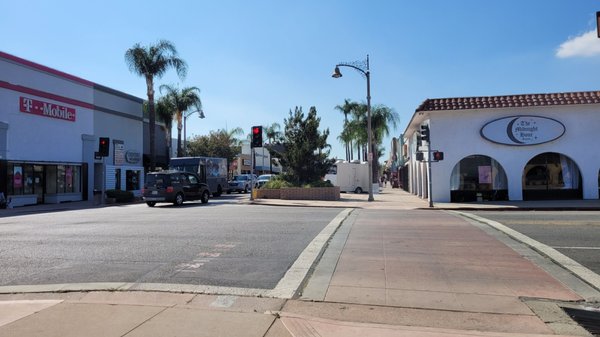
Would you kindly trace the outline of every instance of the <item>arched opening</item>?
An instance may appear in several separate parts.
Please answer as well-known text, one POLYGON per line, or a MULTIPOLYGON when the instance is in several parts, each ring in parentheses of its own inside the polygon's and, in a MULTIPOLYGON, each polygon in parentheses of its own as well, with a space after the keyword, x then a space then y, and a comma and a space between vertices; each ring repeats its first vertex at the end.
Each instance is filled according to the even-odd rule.
POLYGON ((578 199, 582 199, 582 178, 578 167, 576 163, 568 157, 559 153, 548 152, 537 155, 528 162, 523 171, 523 200, 549 200, 578 199))
POLYGON ((489 156, 479 155, 474 155, 463 158, 460 162, 455 165, 450 178, 451 196, 451 202, 462 202, 492 200, 508 200, 507 178, 504 170, 498 162, 489 156))

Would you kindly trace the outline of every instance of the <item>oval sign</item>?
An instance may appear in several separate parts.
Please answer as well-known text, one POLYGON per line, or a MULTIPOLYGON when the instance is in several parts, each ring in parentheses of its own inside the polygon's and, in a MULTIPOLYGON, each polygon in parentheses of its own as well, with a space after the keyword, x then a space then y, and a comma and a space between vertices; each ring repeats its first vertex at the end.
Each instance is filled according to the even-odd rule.
POLYGON ((480 133, 482 137, 492 142, 505 145, 520 146, 535 145, 550 142, 559 138, 565 133, 565 126, 560 122, 551 118, 525 115, 527 116, 513 116, 497 119, 487 123, 481 128, 480 133))

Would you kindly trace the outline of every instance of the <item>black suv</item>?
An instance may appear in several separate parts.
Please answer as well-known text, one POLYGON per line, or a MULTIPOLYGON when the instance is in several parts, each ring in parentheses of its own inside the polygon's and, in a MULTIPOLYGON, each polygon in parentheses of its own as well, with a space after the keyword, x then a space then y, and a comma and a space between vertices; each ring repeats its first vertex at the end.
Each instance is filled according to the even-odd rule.
POLYGON ((193 200, 201 200, 202 203, 208 203, 210 192, 208 186, 200 181, 199 177, 195 173, 175 171, 163 171, 161 172, 152 172, 147 174, 142 192, 142 197, 149 207, 153 207, 158 202, 169 202, 180 206, 184 201, 193 200))

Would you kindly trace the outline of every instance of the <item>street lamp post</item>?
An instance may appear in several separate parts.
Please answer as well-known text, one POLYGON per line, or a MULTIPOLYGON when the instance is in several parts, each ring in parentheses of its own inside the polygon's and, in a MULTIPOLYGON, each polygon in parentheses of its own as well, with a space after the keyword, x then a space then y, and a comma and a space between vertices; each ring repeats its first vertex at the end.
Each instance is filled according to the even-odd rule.
POLYGON ((366 78, 367 84, 367 118, 368 140, 368 154, 367 152, 368 159, 369 183, 368 187, 369 195, 368 201, 373 201, 373 173, 372 166, 373 156, 372 139, 371 116, 371 109, 370 80, 369 58, 368 54, 366 60, 362 61, 358 61, 349 63, 338 63, 335 67, 332 77, 337 78, 343 77, 338 67, 349 67, 354 69, 358 71, 363 74, 366 78))
POLYGON ((195 111, 184 112, 183 119, 184 139, 183 144, 185 157, 186 156, 188 155, 187 145, 186 126, 186 122, 188 117, 195 113, 199 113, 199 118, 203 119, 204 118, 205 118, 204 114, 202 110, 193 110, 195 111))

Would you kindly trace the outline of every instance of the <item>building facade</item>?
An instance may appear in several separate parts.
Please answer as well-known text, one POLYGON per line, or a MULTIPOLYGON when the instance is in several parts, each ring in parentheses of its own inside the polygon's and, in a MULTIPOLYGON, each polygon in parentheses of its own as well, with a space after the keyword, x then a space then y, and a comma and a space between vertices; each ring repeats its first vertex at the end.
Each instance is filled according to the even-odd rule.
POLYGON ((429 198, 429 186, 431 181, 431 197, 434 202, 452 202, 502 200, 599 199, 600 153, 596 148, 600 142, 600 91, 502 96, 429 99, 418 107, 404 133, 405 146, 403 153, 407 161, 405 171, 409 172, 409 191, 424 198, 429 198), (428 169, 428 149, 443 152, 443 160, 431 162, 431 176, 428 169), (430 142, 421 140, 421 127, 428 127, 430 142), (418 160, 419 152, 423 154, 424 160, 418 160))
POLYGON ((92 198, 94 190, 113 189, 129 190, 139 195, 144 178, 143 159, 143 130, 142 99, 138 98, 0 51, 0 191, 13 207, 23 205, 88 200, 92 198), (110 152, 108 157, 97 157, 99 137, 110 137, 110 152))

